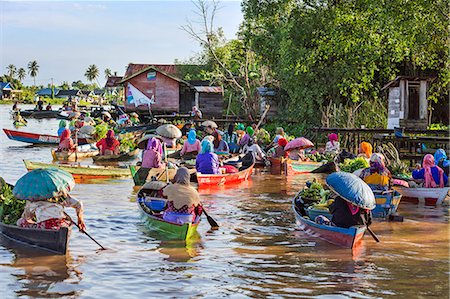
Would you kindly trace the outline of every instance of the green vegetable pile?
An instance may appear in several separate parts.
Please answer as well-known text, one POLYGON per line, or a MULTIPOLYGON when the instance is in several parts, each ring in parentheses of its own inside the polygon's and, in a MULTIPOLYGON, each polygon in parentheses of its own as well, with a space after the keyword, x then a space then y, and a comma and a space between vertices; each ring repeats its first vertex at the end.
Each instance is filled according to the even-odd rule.
POLYGON ((316 201, 318 202, 327 199, 330 192, 330 190, 325 190, 322 185, 315 180, 314 180, 308 189, 308 187, 306 187, 298 194, 304 199, 306 199, 312 201, 316 201))
POLYGON ((137 147, 136 139, 133 133, 127 133, 125 134, 121 134, 120 137, 120 145, 119 149, 121 153, 124 153, 132 151, 137 147))
POLYGON ((259 128, 257 133, 256 136, 258 143, 258 144, 263 145, 268 145, 271 141, 271 137, 269 133, 265 129, 261 128, 259 128))
POLYGON ((17 221, 21 216, 24 210, 25 205, 26 201, 17 199, 13 196, 11 187, 5 183, 2 178, 0 183, 2 186, 0 193, 0 221, 6 224, 11 224, 15 225, 17 221))
POLYGON ((312 161, 316 162, 320 162, 324 161, 331 162, 335 160, 336 155, 332 153, 319 154, 318 152, 314 154, 306 154, 305 156, 311 160, 312 161))
POLYGON ((357 170, 362 168, 366 168, 369 167, 369 163, 367 161, 364 157, 358 157, 354 159, 345 159, 344 162, 339 165, 341 171, 352 173, 357 170))
POLYGON ((107 124, 103 123, 96 125, 95 128, 96 132, 97 140, 99 140, 106 137, 106 135, 109 129, 107 124))

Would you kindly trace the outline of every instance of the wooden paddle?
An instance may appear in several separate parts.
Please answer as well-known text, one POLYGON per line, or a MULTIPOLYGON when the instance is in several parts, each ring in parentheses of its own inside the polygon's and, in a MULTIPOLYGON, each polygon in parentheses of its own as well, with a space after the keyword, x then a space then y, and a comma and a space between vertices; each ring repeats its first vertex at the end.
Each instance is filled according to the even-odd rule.
POLYGON ((207 220, 209 223, 212 229, 215 230, 219 229, 219 226, 217 222, 210 216, 208 214, 202 205, 203 211, 203 212, 207 218, 207 220))
POLYGON ((73 224, 83 233, 86 235, 99 246, 102 250, 106 250, 106 248, 105 248, 90 235, 84 230, 80 228, 80 226, 72 220, 72 219, 65 211, 64 213, 66 216, 71 222, 73 224))
POLYGON ((375 235, 375 234, 370 228, 366 221, 366 220, 363 215, 364 214, 360 214, 360 216, 364 225, 365 225, 370 234, 376 242, 380 242, 379 238, 375 235))

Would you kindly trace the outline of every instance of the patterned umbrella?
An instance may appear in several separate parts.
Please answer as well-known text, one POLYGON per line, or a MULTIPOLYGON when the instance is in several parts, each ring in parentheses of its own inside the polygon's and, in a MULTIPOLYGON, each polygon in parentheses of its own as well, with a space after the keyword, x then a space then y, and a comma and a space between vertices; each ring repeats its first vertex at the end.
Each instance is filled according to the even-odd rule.
POLYGON ((156 129, 156 133, 161 136, 168 138, 180 138, 182 135, 181 131, 175 126, 171 124, 166 124, 161 126, 160 126, 156 129))
POLYGON ((376 204, 375 199, 373 192, 369 186, 361 179, 355 175, 350 173, 344 172, 337 172, 329 175, 326 179, 326 183, 330 189, 336 193, 344 199, 357 206, 362 208, 371 210, 375 208, 376 204))
POLYGON ((43 200, 67 194, 76 185, 71 174, 63 170, 56 168, 49 168, 47 169, 36 169, 29 172, 18 180, 13 190, 13 195, 18 199, 34 201, 37 200, 43 200))
POLYGON ((202 122, 202 126, 206 127, 210 127, 214 129, 214 128, 218 128, 217 124, 215 122, 210 120, 205 120, 207 121, 202 122))
POLYGON ((304 149, 313 147, 314 145, 311 141, 306 138, 302 137, 298 138, 297 138, 291 141, 285 146, 285 150, 300 149, 304 149))

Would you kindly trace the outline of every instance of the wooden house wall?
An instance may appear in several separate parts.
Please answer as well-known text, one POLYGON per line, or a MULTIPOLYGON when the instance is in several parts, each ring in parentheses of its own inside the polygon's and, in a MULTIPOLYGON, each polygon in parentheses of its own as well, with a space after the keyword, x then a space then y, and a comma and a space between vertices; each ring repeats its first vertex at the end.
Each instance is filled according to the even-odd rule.
MULTIPOLYGON (((151 99, 154 94, 155 104, 151 105, 152 112, 164 113, 179 112, 179 82, 156 71, 156 78, 153 80, 147 80, 147 72, 145 72, 127 81, 140 91, 150 99, 151 99)), ((133 104, 130 105, 125 98, 125 107, 127 111, 134 111, 136 110, 133 104)), ((137 110, 147 111, 148 109, 147 105, 139 105, 137 110)), ((128 91, 128 85, 124 83, 125 87, 124 95, 126 96, 128 91)))
POLYGON ((203 118, 212 117, 222 117, 223 113, 223 107, 224 105, 223 98, 222 94, 216 93, 199 93, 199 108, 203 114, 203 118))

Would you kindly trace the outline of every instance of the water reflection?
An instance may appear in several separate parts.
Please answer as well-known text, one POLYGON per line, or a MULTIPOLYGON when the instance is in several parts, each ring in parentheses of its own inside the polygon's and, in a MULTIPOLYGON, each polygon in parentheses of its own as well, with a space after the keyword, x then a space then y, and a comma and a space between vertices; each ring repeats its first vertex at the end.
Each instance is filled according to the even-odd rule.
POLYGON ((78 297, 81 293, 80 289, 77 285, 82 278, 82 273, 73 266, 74 262, 70 253, 63 255, 55 255, 46 251, 20 244, 5 237, 0 234, 0 245, 10 251, 13 255, 11 263, 1 264, 1 266, 7 266, 18 270, 12 274, 17 282, 15 292, 17 296, 25 296, 33 298, 60 298, 63 296, 70 296, 72 299, 78 297))

